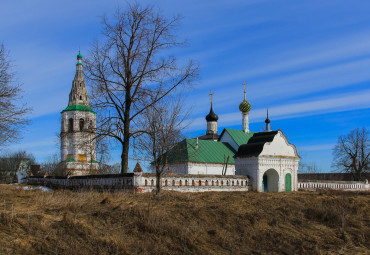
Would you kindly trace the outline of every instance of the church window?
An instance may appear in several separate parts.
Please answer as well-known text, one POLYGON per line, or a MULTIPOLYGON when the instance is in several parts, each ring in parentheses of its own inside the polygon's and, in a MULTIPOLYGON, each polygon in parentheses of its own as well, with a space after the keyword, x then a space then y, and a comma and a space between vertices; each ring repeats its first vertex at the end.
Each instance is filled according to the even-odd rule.
POLYGON ((145 180, 145 186, 147 186, 148 182, 149 181, 145 180))
POLYGON ((205 186, 208 186, 208 180, 205 181, 205 186))
POLYGON ((188 186, 188 180, 185 180, 185 186, 188 186))
POLYGON ((182 186, 182 180, 179 181, 179 186, 182 186))
POLYGON ((214 180, 212 180, 212 186, 214 186, 214 180))
POLYGON ((232 186, 234 186, 234 181, 232 181, 232 186))
POLYGON ((166 179, 165 181, 165 186, 169 185, 168 184, 168 181, 166 179))
POLYGON ((202 181, 200 179, 199 181, 199 186, 203 185, 202 184, 202 181))
POLYGON ((221 180, 221 186, 223 186, 223 180, 221 180))
POLYGON ((82 100, 82 96, 80 96, 80 100, 82 100))
POLYGON ((68 132, 72 132, 73 130, 73 120, 74 119, 70 118, 68 124, 68 132))
POLYGON ((172 181, 172 186, 175 186, 175 180, 172 181))
POLYGON ((84 127, 84 119, 81 118, 79 121, 79 125, 80 131, 83 131, 84 127))
POLYGON ((192 180, 192 186, 195 186, 195 182, 196 181, 192 180))
POLYGON ((151 186, 154 186, 154 180, 152 178, 151 182, 151 186))

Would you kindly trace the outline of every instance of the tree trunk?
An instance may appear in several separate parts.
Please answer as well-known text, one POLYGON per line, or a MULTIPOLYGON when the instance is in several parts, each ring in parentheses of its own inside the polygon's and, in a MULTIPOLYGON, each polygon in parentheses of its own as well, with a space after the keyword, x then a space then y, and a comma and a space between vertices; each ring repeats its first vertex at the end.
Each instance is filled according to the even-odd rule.
POLYGON ((159 194, 161 191, 161 174, 157 169, 156 174, 156 194, 159 194))
POLYGON ((128 167, 129 149, 129 140, 125 138, 123 143, 122 144, 121 164, 121 174, 126 173, 128 173, 128 167))

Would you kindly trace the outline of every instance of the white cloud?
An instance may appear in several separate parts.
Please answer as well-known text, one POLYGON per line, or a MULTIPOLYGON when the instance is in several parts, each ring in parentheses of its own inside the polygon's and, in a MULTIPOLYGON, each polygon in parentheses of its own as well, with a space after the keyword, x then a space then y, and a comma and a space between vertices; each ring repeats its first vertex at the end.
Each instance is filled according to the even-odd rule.
MULTIPOLYGON (((328 113, 344 111, 370 108, 370 102, 369 98, 370 94, 370 90, 358 92, 357 93, 336 95, 326 98, 317 99, 314 101, 310 101, 294 103, 271 107, 269 109, 269 113, 271 121, 275 120, 293 118, 328 113)), ((233 113, 221 114, 219 117, 219 126, 222 127, 229 125, 236 125, 241 123, 241 112, 231 112, 233 113)), ((265 119, 266 113, 266 109, 260 109, 251 110, 249 119, 251 123, 259 122, 265 119)), ((189 127, 190 130, 194 130, 205 126, 205 122, 204 117, 192 119, 192 123, 189 127)))

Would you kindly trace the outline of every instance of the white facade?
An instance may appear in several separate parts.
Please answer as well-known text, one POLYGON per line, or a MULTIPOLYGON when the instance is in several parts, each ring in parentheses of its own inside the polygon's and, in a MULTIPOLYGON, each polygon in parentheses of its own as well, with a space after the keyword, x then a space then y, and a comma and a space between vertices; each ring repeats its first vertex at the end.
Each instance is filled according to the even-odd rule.
POLYGON ((271 142, 265 143, 262 151, 258 156, 246 157, 239 157, 235 158, 236 172, 237 175, 247 175, 250 179, 250 184, 253 190, 262 191, 280 192, 283 191, 298 191, 298 180, 297 176, 299 160, 300 159, 297 153, 295 146, 291 144, 289 144, 286 138, 280 130, 271 142), (287 190, 289 186, 291 190, 287 190), (286 183, 290 180, 291 183, 286 183))
MULTIPOLYGON (((222 171, 226 165, 222 164, 209 163, 191 162, 184 162, 186 163, 176 164, 169 164, 169 170, 173 169, 175 174, 179 174, 206 175, 222 175, 222 171)), ((225 175, 235 175, 235 165, 233 164, 228 164, 225 175)))

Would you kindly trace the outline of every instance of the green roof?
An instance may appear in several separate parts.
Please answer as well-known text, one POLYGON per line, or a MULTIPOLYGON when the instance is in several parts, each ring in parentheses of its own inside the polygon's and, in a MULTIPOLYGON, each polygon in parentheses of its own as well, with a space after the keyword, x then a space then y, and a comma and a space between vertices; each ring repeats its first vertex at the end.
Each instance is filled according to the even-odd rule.
POLYGON ((70 111, 81 111, 90 112, 94 114, 96 114, 90 107, 83 105, 73 105, 69 106, 61 112, 70 111))
POLYGON ((80 50, 78 56, 77 54, 77 59, 82 59, 83 57, 81 53, 80 54, 80 50))
POLYGON ((249 131, 251 132, 245 133, 244 131, 240 130, 225 128, 222 133, 220 137, 222 136, 224 132, 227 132, 239 147, 240 146, 243 144, 246 144, 253 135, 256 132, 249 131))
POLYGON ((236 151, 227 143, 220 142, 216 141, 204 140, 198 140, 198 148, 196 151, 196 139, 186 139, 178 143, 168 154, 167 163, 186 162, 213 163, 224 164, 229 155, 229 164, 235 164, 233 156, 235 155, 236 151))
POLYGON ((66 162, 75 162, 75 160, 71 158, 69 159, 67 159, 66 162))

